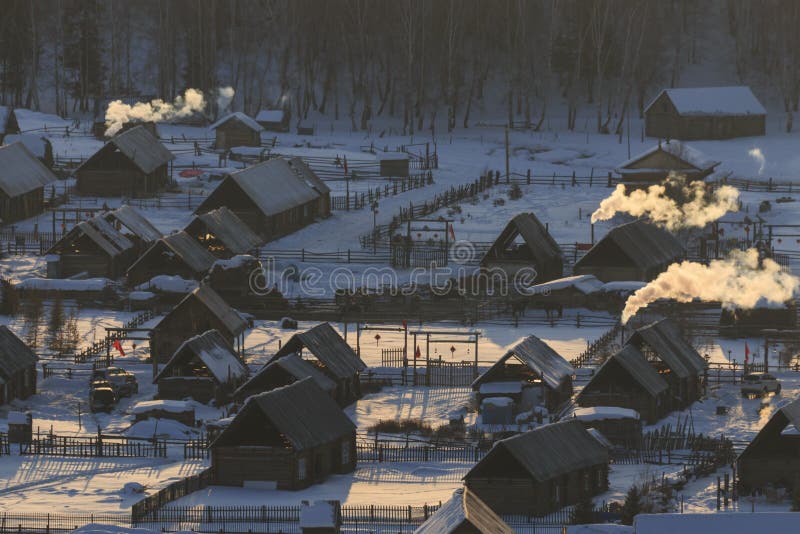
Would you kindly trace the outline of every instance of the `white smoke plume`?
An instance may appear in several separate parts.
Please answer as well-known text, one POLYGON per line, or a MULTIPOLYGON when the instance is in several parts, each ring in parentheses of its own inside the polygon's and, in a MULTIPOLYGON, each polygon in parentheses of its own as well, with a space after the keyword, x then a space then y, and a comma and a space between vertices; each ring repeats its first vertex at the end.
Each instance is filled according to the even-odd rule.
POLYGON ((225 87, 222 87, 217 90, 217 109, 219 113, 226 111, 230 106, 235 93, 234 89, 229 86, 225 87))
POLYGON ((759 164, 758 174, 762 175, 765 168, 766 160, 764 155, 760 148, 753 148, 748 151, 748 155, 755 159, 759 164))
POLYGON ((732 251, 728 258, 711 261, 709 265, 686 261, 670 265, 668 269, 644 287, 636 291, 627 299, 621 320, 623 325, 642 308, 661 298, 669 298, 681 302, 689 302, 695 299, 713 302, 720 301, 725 308, 736 307, 748 310, 758 306, 778 306, 791 299, 800 287, 800 278, 785 271, 773 260, 765 257, 759 266, 759 252, 752 248, 745 251, 732 251))
POLYGON ((654 223, 671 231, 689 227, 701 227, 720 218, 728 211, 738 211, 738 203, 739 191, 733 186, 720 186, 710 193, 706 190, 704 182, 696 181, 687 184, 684 176, 670 173, 664 184, 652 185, 645 190, 637 189, 627 192, 624 184, 619 184, 610 196, 601 201, 599 208, 593 213, 591 219, 592 223, 610 219, 617 213, 628 213, 636 217, 647 216, 654 223))

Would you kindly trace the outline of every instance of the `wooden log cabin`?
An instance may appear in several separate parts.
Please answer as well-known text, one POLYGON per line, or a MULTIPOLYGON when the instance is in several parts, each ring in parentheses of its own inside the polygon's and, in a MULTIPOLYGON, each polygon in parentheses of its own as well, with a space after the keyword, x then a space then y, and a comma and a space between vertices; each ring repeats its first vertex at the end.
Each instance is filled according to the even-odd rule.
POLYGON ((779 487, 786 489, 788 494, 792 494, 800 485, 800 400, 794 400, 775 411, 767 422, 739 456, 736 462, 741 493, 747 495, 755 491, 774 491, 779 487))
POLYGON ((215 484, 221 485, 298 490, 323 481, 330 475, 352 472, 356 466, 356 427, 335 402, 309 377, 289 385, 250 397, 231 423, 211 444, 211 467, 215 484))
POLYGON ((496 442, 492 449, 464 477, 466 489, 474 493, 496 513, 542 516, 578 502, 585 496, 591 497, 608 490, 608 450, 577 421, 573 419, 541 426, 530 431, 496 442))
POLYGON ((641 220, 637 220, 613 228, 582 257, 575 263, 573 271, 575 275, 593 275, 603 282, 622 281, 637 281, 648 282, 667 269, 668 266, 685 258, 686 250, 677 238, 665 230, 641 220))
POLYGON ((560 248, 546 228, 533 213, 523 213, 515 216, 503 230, 481 260, 481 268, 485 270, 501 269, 510 279, 522 268, 534 269, 536 273, 535 282, 540 283, 563 277, 563 256, 560 248))
POLYGON ((188 234, 195 239, 217 258, 227 259, 237 255, 251 253, 262 244, 261 238, 254 232, 232 211, 224 206, 196 215, 184 230, 188 234))
POLYGON ((624 183, 632 185, 647 185, 660 183, 672 173, 686 177, 687 181, 701 180, 712 174, 720 162, 709 158, 697 150, 680 141, 672 140, 663 142, 659 140, 658 145, 620 164, 616 171, 621 176, 624 183))
POLYGON ((245 364, 239 359, 226 338, 218 330, 209 330, 203 333, 186 339, 152 381, 158 386, 158 399, 179 400, 191 398, 199 402, 207 403, 213 400, 218 406, 229 403, 233 393, 247 378, 248 370, 245 364))
POLYGON ((126 274, 130 285, 137 285, 148 281, 157 275, 168 275, 179 276, 186 279, 201 280, 217 259, 207 249, 185 232, 180 231, 161 238, 155 242, 131 265, 126 274))
POLYGON ((243 403, 248 397, 288 385, 308 377, 312 378, 323 391, 335 399, 337 387, 337 383, 326 375, 320 368, 305 360, 296 354, 290 354, 265 365, 234 393, 234 400, 243 403))
POLYGON ((221 118, 210 126, 209 128, 215 132, 215 148, 226 150, 236 147, 243 146, 252 146, 257 147, 261 145, 261 133, 264 129, 258 122, 244 113, 240 112, 234 112, 221 118))
POLYGON ((33 217, 42 213, 44 209, 44 188, 56 181, 55 175, 33 154, 20 141, 9 145, 0 147, 0 223, 7 224, 33 217))
POLYGON ((220 184, 201 204, 196 210, 195 214, 202 214, 225 206, 235 213, 264 243, 290 233, 311 223, 318 217, 328 214, 321 212, 322 199, 329 191, 320 190, 316 183, 305 179, 304 172, 296 164, 281 158, 266 161, 227 175, 220 184))
POLYGON ((262 109, 256 115, 255 120, 264 130, 274 132, 289 132, 290 128, 290 113, 281 109, 262 109))
POLYGON ((514 530, 473 492, 466 488, 458 488, 453 494, 452 498, 445 503, 413 533, 415 534, 514 534, 514 530))
POLYGON ((37 368, 38 359, 33 351, 6 326, 0 326, 0 404, 6 404, 17 399, 25 399, 37 392, 37 368))
POLYGON ((150 342, 151 356, 155 362, 164 363, 168 361, 189 335, 216 329, 241 358, 243 346, 243 334, 249 324, 236 310, 232 308, 215 292, 210 288, 202 284, 183 298, 153 329, 150 334, 150 342))
POLYGON ((174 158, 173 154, 162 145, 159 140, 143 126, 137 126, 117 134, 75 171, 77 189, 82 195, 108 197, 115 196, 140 197, 152 196, 165 187, 169 179, 169 164, 174 158))
POLYGON ((668 139, 692 140, 709 139, 725 139, 747 136, 760 136, 765 134, 766 110, 747 86, 724 87, 672 88, 662 90, 644 109, 646 136, 668 139))

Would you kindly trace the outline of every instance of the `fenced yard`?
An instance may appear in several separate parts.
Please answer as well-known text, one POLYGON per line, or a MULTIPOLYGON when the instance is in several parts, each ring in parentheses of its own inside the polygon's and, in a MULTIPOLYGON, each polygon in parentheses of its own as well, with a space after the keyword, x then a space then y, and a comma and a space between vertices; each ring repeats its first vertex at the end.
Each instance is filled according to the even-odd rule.
MULTIPOLYGON (((113 436, 60 436, 52 434, 40 434, 36 433, 29 442, 18 444, 18 451, 20 455, 37 455, 86 458, 95 457, 136 458, 167 458, 167 442, 158 439, 144 440, 113 436)), ((4 440, 7 444, 7 435, 4 440)), ((13 448, 6 449, 10 452, 13 448)))

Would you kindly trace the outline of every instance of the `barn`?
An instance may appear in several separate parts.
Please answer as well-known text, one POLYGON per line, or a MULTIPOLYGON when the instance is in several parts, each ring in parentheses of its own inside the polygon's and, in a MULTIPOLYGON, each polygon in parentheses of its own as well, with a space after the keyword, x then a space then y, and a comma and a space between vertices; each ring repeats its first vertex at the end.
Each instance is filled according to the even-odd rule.
POLYGON ((201 285, 183 298, 152 330, 150 336, 151 357, 158 362, 166 362, 186 339, 187 334, 217 330, 241 358, 243 346, 243 334, 249 323, 236 310, 232 308, 212 289, 204 285, 201 285))
POLYGON ((0 326, 0 404, 5 404, 17 399, 25 399, 36 393, 37 383, 37 367, 38 359, 34 352, 6 326, 0 326))
POLYGON ((790 494, 798 488, 800 483, 800 400, 794 400, 775 411, 768 421, 738 457, 737 466, 741 491, 746 495, 755 490, 764 490, 770 487, 782 487, 787 489, 790 494))
POLYGON ((493 448, 464 477, 466 489, 471 491, 496 513, 541 516, 578 502, 585 496, 593 496, 608 490, 608 450, 575 419, 571 419, 542 426, 530 431, 496 442, 493 448))
POLYGON ((303 179, 302 174, 287 159, 275 158, 227 175, 220 184, 201 204, 194 213, 201 214, 224 206, 228 207, 264 241, 269 241, 290 233, 313 222, 315 218, 326 214, 320 212, 320 203, 324 192, 318 190, 313 183, 303 179))
POLYGON ((533 213, 522 213, 515 216, 506 226, 481 260, 481 268, 488 270, 500 269, 511 278, 522 268, 533 268, 536 272, 535 282, 540 283, 563 277, 563 258, 561 249, 545 227, 533 213))
POLYGON ((308 377, 312 378, 319 387, 330 396, 335 398, 336 392, 336 382, 330 378, 317 366, 303 359, 297 354, 293 353, 273 361, 262 368, 235 392, 234 399, 238 402, 244 402, 248 397, 288 385, 308 377))
POLYGON ((130 267, 127 272, 128 281, 132 285, 137 285, 148 281, 158 275, 175 275, 187 279, 201 280, 217 259, 197 241, 184 231, 180 231, 161 238, 150 246, 130 267))
POLYGON ((0 147, 0 223, 5 224, 11 223, 38 215, 44 210, 44 187, 56 181, 56 176, 19 141, 10 145, 0 147))
POLYGON ((706 139, 726 139, 747 136, 759 136, 765 134, 766 110, 747 86, 731 86, 725 87, 675 88, 663 89, 644 109, 645 121, 645 131, 647 136, 668 139, 693 140, 706 139))
POLYGON ((361 360, 343 338, 327 323, 322 323, 310 329, 293 335, 269 361, 268 365, 290 355, 295 354, 317 366, 326 376, 335 382, 336 386, 334 397, 341 406, 345 406, 360 398, 360 385, 359 374, 366 368, 366 364, 361 360))
POLYGON ((670 265, 683 259, 687 253, 678 239, 667 231, 642 220, 637 220, 613 228, 582 257, 575 263, 573 271, 576 275, 591 274, 603 282, 622 281, 639 281, 646 282, 653 279, 670 265))
POLYGON ((54 157, 52 144, 48 138, 40 135, 32 134, 8 134, 3 139, 3 145, 10 145, 16 142, 21 142, 28 150, 32 154, 38 158, 48 169, 52 169, 54 162, 54 157))
POLYGON ((236 255, 247 254, 258 248, 262 244, 262 240, 233 212, 224 205, 214 210, 196 215, 184 231, 196 240, 217 258, 228 259, 236 255))
POLYGON ((532 334, 506 352, 501 358, 473 382, 472 389, 476 392, 479 403, 488 398, 501 396, 506 397, 510 396, 515 402, 516 412, 528 411, 539 405, 545 405, 549 411, 554 411, 573 396, 572 379, 575 371, 571 365, 548 345, 532 334))
POLYGON ((77 189, 82 195, 101 196, 118 196, 139 197, 152 196, 165 186, 169 179, 169 165, 175 156, 161 144, 159 140, 143 126, 137 126, 117 134, 75 171, 77 189))
POLYGON ((181 344, 152 382, 158 386, 158 399, 180 400, 191 398, 199 402, 206 403, 213 400, 219 405, 227 404, 235 390, 247 379, 248 371, 246 366, 237 356, 226 339, 216 330, 210 330, 189 338, 181 344))
POLYGON ((594 374, 576 398, 576 403, 582 407, 615 407, 635 410, 649 424, 655 423, 670 411, 669 394, 669 384, 648 362, 639 349, 632 345, 627 345, 618 352, 609 357, 594 374))
POLYGON ((261 146, 261 133, 264 128, 252 118, 241 112, 235 112, 223 117, 208 127, 215 131, 215 148, 227 150, 234 147, 245 146, 261 146))
POLYGON ((459 488, 454 493, 451 499, 445 503, 426 521, 413 534, 514 534, 514 530, 509 527, 502 519, 473 492, 466 488, 459 488))
POLYGON ((290 126, 290 114, 282 109, 262 109, 257 114, 255 120, 264 130, 275 132, 289 132, 290 126))
POLYGON ((685 176, 688 181, 701 180, 712 174, 720 162, 710 159, 699 151, 680 141, 672 140, 663 142, 659 140, 658 145, 620 164, 616 171, 621 176, 624 183, 634 185, 647 185, 660 183, 672 172, 685 176))
POLYGON ((352 472, 356 465, 356 427, 336 403, 308 377, 292 384, 250 397, 234 419, 210 445, 212 474, 215 484, 221 485, 298 490, 322 481, 330 475, 352 472))

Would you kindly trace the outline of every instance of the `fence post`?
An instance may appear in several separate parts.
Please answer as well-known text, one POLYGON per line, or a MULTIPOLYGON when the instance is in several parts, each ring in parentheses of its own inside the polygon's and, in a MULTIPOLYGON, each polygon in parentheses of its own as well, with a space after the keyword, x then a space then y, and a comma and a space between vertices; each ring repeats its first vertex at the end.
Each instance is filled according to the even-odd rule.
POLYGON ((531 168, 527 169, 526 181, 527 185, 530 185, 531 183, 531 168))

